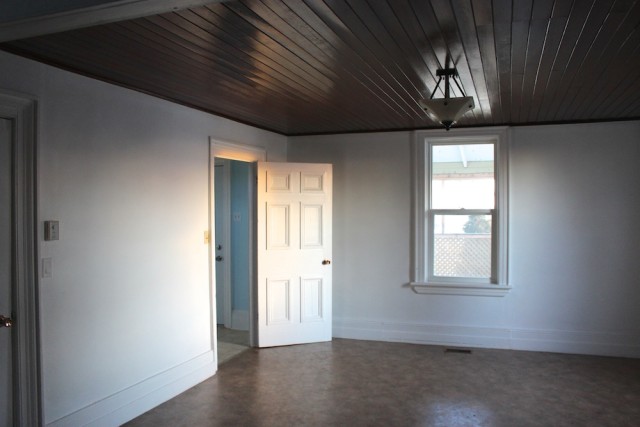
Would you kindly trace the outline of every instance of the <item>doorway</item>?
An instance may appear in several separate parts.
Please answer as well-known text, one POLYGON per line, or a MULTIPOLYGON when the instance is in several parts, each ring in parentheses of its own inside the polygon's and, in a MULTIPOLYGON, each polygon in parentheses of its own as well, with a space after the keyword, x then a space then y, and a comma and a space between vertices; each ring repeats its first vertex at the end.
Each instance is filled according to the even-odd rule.
POLYGON ((255 322, 253 314, 253 299, 255 284, 255 223, 254 219, 255 205, 255 163, 266 160, 266 150, 263 148, 221 141, 210 138, 211 192, 210 200, 212 237, 211 244, 212 286, 212 307, 216 307, 212 315, 212 342, 218 356, 218 365, 228 359, 228 355, 240 352, 255 344, 255 322), (234 289, 232 277, 245 284, 245 288, 234 289), (226 352, 223 346, 231 350, 226 352))
POLYGON ((214 244, 216 267, 216 307, 218 362, 222 363, 234 357, 250 347, 249 332, 250 327, 249 316, 250 273, 251 258, 250 247, 251 231, 250 216, 251 197, 252 167, 251 163, 234 160, 215 158, 215 239, 214 244))
MULTIPOLYGON (((248 266, 249 282, 249 333, 251 347, 268 347, 326 341, 330 341, 332 336, 332 268, 331 264, 332 242, 332 165, 326 164, 265 162, 266 153, 255 148, 211 140, 210 164, 211 194, 210 226, 215 220, 217 207, 215 201, 216 175, 213 171, 216 158, 254 163, 250 169, 254 173, 249 180, 249 220, 250 228, 249 251, 251 261, 248 266)), ((224 261, 215 248, 225 249, 214 237, 214 243, 210 245, 211 284, 216 283, 217 262, 224 261)), ((216 288, 212 285, 212 345, 216 350, 217 339, 216 288)), ((229 293, 220 296, 229 300, 229 293)), ((219 230, 218 236, 224 233, 219 230)))

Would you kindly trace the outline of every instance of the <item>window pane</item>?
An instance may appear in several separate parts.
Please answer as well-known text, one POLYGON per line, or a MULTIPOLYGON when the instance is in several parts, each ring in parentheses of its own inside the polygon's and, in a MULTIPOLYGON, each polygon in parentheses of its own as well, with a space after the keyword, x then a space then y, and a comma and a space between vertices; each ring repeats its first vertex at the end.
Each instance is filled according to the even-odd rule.
POLYGON ((431 184, 431 209, 493 209, 495 202, 494 155, 494 144, 461 144, 459 145, 432 145, 431 184))
POLYGON ((434 215, 433 276, 447 277, 491 278, 492 215, 434 215))

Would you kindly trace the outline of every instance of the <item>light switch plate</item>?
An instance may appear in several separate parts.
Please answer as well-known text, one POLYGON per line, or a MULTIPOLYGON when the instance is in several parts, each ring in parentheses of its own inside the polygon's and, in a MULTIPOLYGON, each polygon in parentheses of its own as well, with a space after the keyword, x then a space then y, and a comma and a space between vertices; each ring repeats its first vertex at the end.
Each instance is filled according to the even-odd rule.
POLYGON ((42 278, 51 278, 52 276, 52 258, 48 257, 42 259, 42 278))
POLYGON ((59 240, 59 221, 49 220, 44 222, 44 240, 47 241, 59 240))

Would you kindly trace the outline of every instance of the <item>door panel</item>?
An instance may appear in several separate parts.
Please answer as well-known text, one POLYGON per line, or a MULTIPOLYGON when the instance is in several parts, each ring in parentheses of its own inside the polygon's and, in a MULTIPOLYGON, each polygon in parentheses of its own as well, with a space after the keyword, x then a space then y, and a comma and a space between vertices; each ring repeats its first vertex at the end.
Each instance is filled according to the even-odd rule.
POLYGON ((267 279, 266 300, 267 298, 267 318, 266 322, 267 326, 282 324, 291 324, 291 289, 289 280, 271 280, 267 279))
POLYGON ((267 231, 266 229, 267 246, 269 250, 286 249, 290 249, 290 236, 291 232, 290 215, 290 205, 284 204, 276 204, 268 203, 267 206, 267 231))
POLYGON ((331 340, 331 299, 332 267, 330 263, 332 252, 331 230, 332 194, 332 166, 325 164, 268 163, 259 162, 257 199, 258 247, 258 346, 263 347, 325 341, 331 340))
POLYGON ((301 248, 305 249, 322 248, 323 244, 322 242, 323 230, 322 211, 324 207, 320 204, 307 204, 301 203, 301 248))
POLYGON ((322 285, 323 279, 321 278, 301 278, 301 323, 319 321, 323 321, 323 290, 322 285))
MULTIPOLYGON (((11 149, 12 127, 12 121, 0 118, 0 314, 11 318, 12 312, 11 298, 12 278, 12 245, 11 227, 12 223, 12 200, 11 196, 12 184, 11 149)), ((12 342, 11 338, 12 332, 10 328, 0 327, 0 426, 12 426, 13 401, 12 396, 12 342)))

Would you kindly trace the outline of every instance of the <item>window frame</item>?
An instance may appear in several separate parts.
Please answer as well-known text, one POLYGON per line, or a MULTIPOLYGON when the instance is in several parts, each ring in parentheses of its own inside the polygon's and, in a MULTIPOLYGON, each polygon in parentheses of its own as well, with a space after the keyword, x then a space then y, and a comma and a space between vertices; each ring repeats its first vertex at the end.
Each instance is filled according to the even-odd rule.
MULTIPOLYGON (((455 129, 449 132, 424 130, 414 132, 412 152, 413 215, 412 222, 412 271, 410 286, 414 292, 421 294, 471 295, 488 296, 505 296, 511 288, 508 283, 508 151, 509 128, 505 127, 494 127, 482 129, 455 129), (428 258, 433 242, 433 233, 429 233, 429 224, 433 229, 433 216, 445 211, 440 209, 430 210, 431 146, 449 144, 453 145, 490 143, 494 144, 494 177, 496 184, 495 208, 478 211, 492 211, 492 277, 488 280, 480 278, 441 277, 432 275, 433 264, 429 265, 428 258)), ((465 214, 475 213, 476 209, 468 209, 465 214)), ((451 209, 452 213, 461 214, 459 210, 451 209)))

